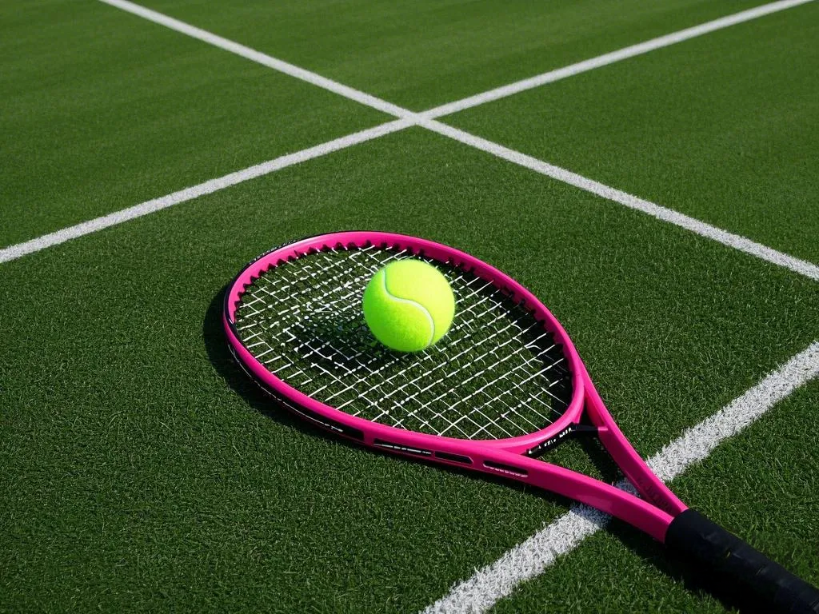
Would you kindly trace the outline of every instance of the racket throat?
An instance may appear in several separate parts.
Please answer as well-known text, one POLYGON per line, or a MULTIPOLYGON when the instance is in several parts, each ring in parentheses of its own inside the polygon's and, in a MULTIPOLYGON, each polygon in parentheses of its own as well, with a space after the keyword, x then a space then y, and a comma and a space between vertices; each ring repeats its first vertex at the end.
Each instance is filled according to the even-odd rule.
POLYGON ((592 425, 580 423, 575 423, 569 425, 561 431, 532 448, 526 451, 526 456, 533 458, 539 457, 566 440, 571 438, 592 436, 599 437, 599 427, 592 425))

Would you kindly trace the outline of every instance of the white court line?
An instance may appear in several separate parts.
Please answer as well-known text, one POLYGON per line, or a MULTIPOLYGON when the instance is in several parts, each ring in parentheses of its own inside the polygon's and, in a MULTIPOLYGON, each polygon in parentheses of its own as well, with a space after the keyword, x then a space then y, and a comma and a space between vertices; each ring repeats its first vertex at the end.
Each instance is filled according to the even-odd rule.
POLYGON ((286 155, 158 198, 39 237, 35 239, 0 249, 0 263, 6 262, 127 221, 203 196, 311 159, 401 130, 413 124, 410 120, 400 119, 352 134, 291 154, 286 155))
POLYGON ((509 96, 569 77, 698 37, 713 32, 813 1, 814 0, 783 0, 763 5, 640 43, 609 53, 497 88, 425 111, 421 115, 426 118, 436 118, 451 114, 509 96))
MULTIPOLYGON (((697 36, 808 2, 813 0, 784 0, 726 17, 583 62, 429 110, 419 115, 388 102, 125 0, 100 0, 111 5, 363 104, 400 118, 396 121, 231 174, 28 242, 0 250, 0 263, 224 188, 296 163, 417 124, 502 158, 700 234, 818 280, 819 268, 746 239, 570 172, 432 120, 438 117, 686 40, 697 36)), ((560 554, 569 552, 584 538, 605 524, 605 516, 589 508, 578 508, 524 543, 428 608, 430 612, 483 611, 512 590, 521 582, 538 574, 560 554)), ((692 463, 702 459, 724 438, 739 431, 819 371, 819 345, 815 344, 781 369, 717 414, 686 434, 692 441, 678 440, 650 461, 662 478, 669 479, 692 463)))
POLYGON ((428 129, 508 161, 622 205, 645 213, 657 219, 686 229, 694 233, 790 270, 814 280, 819 280, 819 266, 783 253, 741 236, 721 229, 673 210, 666 208, 535 158, 434 120, 422 120, 420 125, 428 129))
MULTIPOLYGON (((501 599, 511 594, 520 584, 541 574, 560 556, 571 552, 585 539, 607 525, 611 517, 587 506, 576 505, 567 513, 503 555, 500 559, 477 571, 468 579, 454 586, 449 593, 423 610, 423 614, 473 614, 486 612, 501 599)), ((704 460, 722 441, 739 433, 802 385, 819 376, 819 342, 815 342, 715 414, 690 429, 648 460, 649 467, 664 481, 670 481, 691 466, 704 460)), ((618 487, 634 491, 629 483, 619 483, 618 487)))
MULTIPOLYGON (((814 279, 819 279, 819 267, 697 220, 509 149, 430 119, 427 114, 443 115, 441 106, 419 115, 393 104, 188 24, 125 0, 99 0, 108 4, 174 30, 363 104, 401 118, 401 122, 392 122, 246 169, 162 197, 19 244, 0 249, 0 263, 8 261, 179 203, 210 193, 311 158, 415 125, 419 125, 502 158, 622 204, 648 213, 658 219, 669 222, 814 279), (296 159, 289 164, 280 164, 281 159, 296 159)), ((665 40, 664 44, 653 43, 655 49, 709 32, 814 0, 782 0, 681 31, 689 33, 687 38, 675 39, 673 34, 653 40, 665 40), (698 28, 702 30, 699 34, 689 34, 698 28)), ((641 47, 637 45, 601 57, 609 59, 602 66, 637 55, 625 51, 641 47)), ((473 106, 474 96, 455 103, 473 106)), ((526 80, 506 87, 529 87, 526 80)), ((501 93, 482 102, 502 97, 504 88, 491 91, 501 93)), ((561 71, 557 70, 532 79, 543 79, 561 71)), ((574 67, 595 62, 594 58, 574 67)))
POLYGON ((99 0, 102 2, 178 32, 298 79, 396 117, 403 118, 414 113, 393 104, 317 74, 186 23, 126 0, 99 0))
MULTIPOLYGON (((180 32, 408 121, 406 127, 414 123, 517 164, 674 224, 815 279, 819 279, 819 267, 773 250, 754 242, 573 173, 432 120, 438 117, 660 48, 810 1, 806 0, 785 0, 746 11, 625 49, 427 111, 421 116, 397 106, 171 18, 123 0, 101 0, 180 32)), ((521 582, 538 574, 559 555, 570 551, 585 538, 607 522, 604 515, 590 508, 578 508, 511 551, 495 564, 478 572, 473 578, 455 587, 451 593, 428 608, 429 612, 459 612, 484 611, 513 590, 521 582)), ((699 425, 651 459, 650 464, 663 479, 670 479, 691 464, 705 458, 722 439, 736 433, 765 412, 776 402, 819 372, 819 344, 815 344, 730 405, 699 425)))

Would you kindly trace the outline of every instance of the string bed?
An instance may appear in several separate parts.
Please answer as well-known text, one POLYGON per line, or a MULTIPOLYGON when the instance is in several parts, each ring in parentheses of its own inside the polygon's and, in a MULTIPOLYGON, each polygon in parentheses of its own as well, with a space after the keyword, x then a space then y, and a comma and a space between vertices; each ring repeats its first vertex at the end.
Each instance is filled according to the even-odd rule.
POLYGON ((546 427, 564 413, 571 399, 571 380, 562 351, 539 321, 490 282, 457 267, 400 250, 371 246, 353 249, 335 248, 313 253, 269 269, 242 294, 234 319, 242 342, 255 358, 285 383, 316 400, 351 415, 411 431, 465 439, 500 439, 528 434, 546 427), (391 351, 376 341, 364 322, 361 302, 364 289, 373 274, 392 260, 417 257, 437 267, 448 278, 456 298, 456 315, 449 333, 434 346, 420 353, 404 354, 391 351))

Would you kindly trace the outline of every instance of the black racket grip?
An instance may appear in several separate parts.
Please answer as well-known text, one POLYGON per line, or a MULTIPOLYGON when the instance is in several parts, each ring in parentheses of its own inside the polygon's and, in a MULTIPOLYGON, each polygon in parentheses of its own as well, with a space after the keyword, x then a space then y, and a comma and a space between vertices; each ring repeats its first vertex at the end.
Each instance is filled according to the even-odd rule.
POLYGON ((676 554, 716 576, 722 581, 731 583, 731 588, 762 611, 779 612, 791 614, 819 614, 819 592, 817 588, 792 574, 740 539, 693 509, 689 508, 674 518, 666 534, 666 546, 676 554))

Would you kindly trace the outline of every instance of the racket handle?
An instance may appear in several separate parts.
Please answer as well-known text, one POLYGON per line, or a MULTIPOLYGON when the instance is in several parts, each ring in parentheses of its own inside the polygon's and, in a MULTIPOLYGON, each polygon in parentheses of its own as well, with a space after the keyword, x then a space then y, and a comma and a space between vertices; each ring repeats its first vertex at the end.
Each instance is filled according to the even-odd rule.
POLYGON ((819 590, 815 587, 794 575, 753 548, 742 540, 696 511, 689 508, 675 517, 668 528, 665 543, 668 548, 694 564, 718 575, 720 580, 731 582, 740 595, 761 610, 797 614, 819 614, 819 590))

